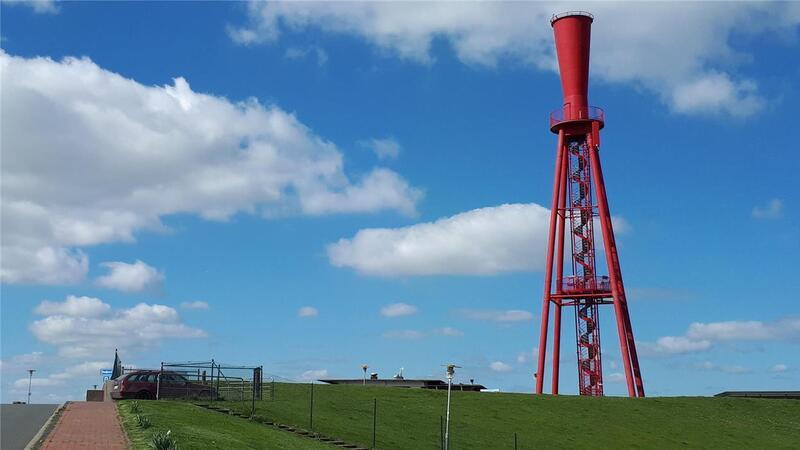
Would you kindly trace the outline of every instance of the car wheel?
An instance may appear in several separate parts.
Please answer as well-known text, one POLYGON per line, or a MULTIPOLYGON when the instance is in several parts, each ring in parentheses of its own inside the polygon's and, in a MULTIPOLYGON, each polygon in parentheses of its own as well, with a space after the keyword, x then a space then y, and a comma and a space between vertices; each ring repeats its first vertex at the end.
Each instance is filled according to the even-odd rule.
POLYGON ((147 400, 152 399, 152 396, 149 391, 144 390, 139 392, 138 392, 136 396, 137 399, 147 400))

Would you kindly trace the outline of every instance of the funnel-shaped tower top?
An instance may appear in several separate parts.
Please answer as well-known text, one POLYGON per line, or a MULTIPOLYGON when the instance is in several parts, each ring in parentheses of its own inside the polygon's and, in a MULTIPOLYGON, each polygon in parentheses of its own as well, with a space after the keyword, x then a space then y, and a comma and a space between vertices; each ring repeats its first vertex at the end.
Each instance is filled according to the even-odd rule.
POLYGON ((552 16, 551 23, 554 33, 564 100, 563 120, 576 120, 589 118, 588 89, 588 81, 590 49, 591 25, 593 21, 593 16, 587 12, 577 11, 572 11, 552 16))

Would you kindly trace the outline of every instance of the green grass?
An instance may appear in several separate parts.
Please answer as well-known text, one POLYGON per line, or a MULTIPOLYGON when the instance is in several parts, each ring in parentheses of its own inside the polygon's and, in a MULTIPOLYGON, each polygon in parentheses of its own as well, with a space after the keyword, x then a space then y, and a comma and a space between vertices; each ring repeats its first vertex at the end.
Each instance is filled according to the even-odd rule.
POLYGON ((244 419, 207 410, 186 402, 170 401, 139 401, 139 414, 148 418, 153 425, 145 429, 139 426, 135 413, 131 411, 132 401, 127 400, 118 402, 118 407, 124 428, 134 449, 148 449, 151 436, 160 431, 171 430, 170 436, 174 437, 180 449, 249 449, 258 448, 281 449, 331 449, 332 447, 310 439, 272 428, 244 419))
MULTIPOLYGON (((798 448, 800 444, 800 401, 778 400, 690 397, 670 397, 634 399, 612 397, 590 398, 571 396, 537 396, 525 394, 454 392, 452 402, 451 449, 513 449, 515 432, 518 436, 518 449, 556 448, 798 448)), ((378 398, 377 431, 377 449, 437 449, 440 444, 440 418, 445 412, 446 393, 439 391, 377 387, 314 385, 314 431, 367 447, 371 446, 373 399, 378 398)), ((256 403, 256 414, 287 424, 309 429, 310 386, 306 384, 276 384, 275 401, 261 401, 256 403)), ((238 402, 223 402, 227 407, 249 413, 251 405, 238 402)))

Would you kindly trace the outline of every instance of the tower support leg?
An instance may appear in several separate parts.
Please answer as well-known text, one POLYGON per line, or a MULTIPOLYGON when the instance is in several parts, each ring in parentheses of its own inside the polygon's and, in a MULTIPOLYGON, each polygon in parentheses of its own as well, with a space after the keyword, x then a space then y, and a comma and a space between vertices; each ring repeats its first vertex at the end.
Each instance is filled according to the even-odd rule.
POLYGON ((555 300, 554 325, 553 351, 552 362, 552 379, 551 383, 552 389, 551 391, 553 395, 558 395, 559 375, 560 364, 559 366, 560 352, 561 324, 562 320, 561 316, 562 310, 562 306, 560 298, 555 300))
MULTIPOLYGON (((587 136, 590 149, 591 167, 596 184, 598 208, 612 293, 617 326, 624 369, 629 397, 643 396, 643 390, 639 391, 635 386, 642 381, 635 382, 633 375, 634 371, 632 367, 631 346, 635 355, 635 345, 629 319, 619 264, 611 219, 597 146, 592 142, 592 135, 587 136)), ((635 372, 639 373, 638 361, 637 357, 635 372)))
POLYGON ((551 287, 553 271, 553 255, 555 244, 556 226, 556 222, 558 218, 558 208, 560 197, 559 191, 564 149, 564 131, 560 129, 558 137, 558 144, 554 177, 553 194, 550 220, 549 237, 546 258, 543 303, 542 310, 538 360, 536 376, 536 393, 541 394, 543 390, 545 360, 547 344, 548 323, 549 317, 549 310, 551 299, 551 287))
MULTIPOLYGON (((562 158, 559 187, 559 201, 557 221, 556 273, 556 281, 555 292, 561 295, 564 270, 565 223, 566 217, 567 178, 569 169, 567 160, 568 156, 564 150, 562 158)), ((552 368, 552 394, 557 396, 559 388, 560 356, 560 351, 562 300, 557 298, 554 319, 554 334, 552 368)))

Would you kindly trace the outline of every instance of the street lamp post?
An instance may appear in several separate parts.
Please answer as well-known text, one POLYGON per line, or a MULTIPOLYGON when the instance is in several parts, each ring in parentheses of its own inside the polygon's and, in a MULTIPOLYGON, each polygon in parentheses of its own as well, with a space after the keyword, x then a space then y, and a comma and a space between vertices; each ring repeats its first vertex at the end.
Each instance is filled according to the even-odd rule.
POLYGON ((445 434, 444 441, 444 450, 449 450, 449 432, 450 414, 451 392, 452 381, 454 376, 455 368, 461 368, 453 364, 449 364, 445 366, 447 367, 446 371, 448 382, 447 400, 446 417, 445 434))
POLYGON ((367 364, 363 364, 361 367, 363 371, 363 385, 366 385, 366 379, 368 366, 367 364))
POLYGON ((29 382, 28 393, 27 404, 30 404, 31 393, 32 375, 36 370, 34 369, 28 369, 29 375, 29 382))

